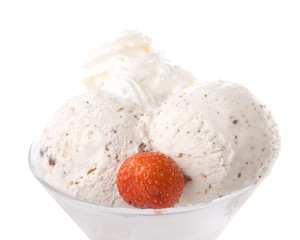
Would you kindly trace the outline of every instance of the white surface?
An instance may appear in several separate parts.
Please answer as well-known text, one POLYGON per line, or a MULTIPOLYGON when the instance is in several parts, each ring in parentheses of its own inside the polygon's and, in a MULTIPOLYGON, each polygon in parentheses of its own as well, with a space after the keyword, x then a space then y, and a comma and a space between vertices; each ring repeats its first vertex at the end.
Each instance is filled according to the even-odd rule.
POLYGON ((272 173, 258 189, 224 232, 219 240, 252 239, 300 239, 298 219, 300 212, 298 190, 300 164, 298 152, 299 147, 300 119, 299 109, 300 97, 298 84, 300 79, 300 14, 300 3, 296 1, 179 1, 144 1, 140 0, 112 1, 96 1, 0 1, 0 39, 1 123, 0 127, 1 137, 1 219, 6 220, 1 224, 0 239, 87 239, 84 235, 34 178, 28 169, 27 154, 32 139, 40 133, 55 110, 68 98, 85 91, 82 80, 81 64, 88 49, 98 45, 101 39, 120 30, 127 29, 140 30, 154 39, 153 46, 157 49, 165 50, 166 57, 191 72, 201 80, 213 80, 222 79, 244 84, 270 108, 280 127, 282 139, 282 151, 272 173))

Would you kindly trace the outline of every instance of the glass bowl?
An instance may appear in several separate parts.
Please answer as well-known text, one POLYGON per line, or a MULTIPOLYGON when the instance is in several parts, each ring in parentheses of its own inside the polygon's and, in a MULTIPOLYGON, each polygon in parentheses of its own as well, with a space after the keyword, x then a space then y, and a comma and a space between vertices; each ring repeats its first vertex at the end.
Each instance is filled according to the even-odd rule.
POLYGON ((248 187, 212 201, 184 207, 177 207, 157 210, 153 209, 117 208, 107 207, 83 201, 67 195, 59 191, 44 181, 34 167, 34 162, 38 153, 37 141, 31 145, 29 153, 29 165, 32 172, 36 178, 45 188, 48 192, 70 216, 91 240, 118 240, 122 239, 131 240, 151 240, 156 239, 169 240, 216 240, 235 214, 255 190, 255 186, 248 187))

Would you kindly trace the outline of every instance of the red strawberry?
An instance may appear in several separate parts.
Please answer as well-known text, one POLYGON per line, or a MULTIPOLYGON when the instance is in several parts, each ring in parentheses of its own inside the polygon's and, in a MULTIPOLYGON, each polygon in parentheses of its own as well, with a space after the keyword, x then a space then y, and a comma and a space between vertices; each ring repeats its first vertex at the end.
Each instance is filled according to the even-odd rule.
POLYGON ((176 162, 164 154, 156 152, 141 152, 143 153, 138 153, 126 159, 119 170, 117 180, 117 184, 119 192, 123 199, 129 204, 138 208, 148 208, 157 209, 173 207, 180 199, 184 185, 184 178, 182 173, 176 162))

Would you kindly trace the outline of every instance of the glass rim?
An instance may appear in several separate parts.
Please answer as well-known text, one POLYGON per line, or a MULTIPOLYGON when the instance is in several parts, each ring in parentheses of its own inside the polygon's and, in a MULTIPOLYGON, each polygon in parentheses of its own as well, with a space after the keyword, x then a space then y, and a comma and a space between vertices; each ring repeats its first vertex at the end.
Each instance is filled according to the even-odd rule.
POLYGON ((35 139, 32 143, 29 150, 28 159, 30 169, 34 176, 46 189, 51 191, 62 197, 79 203, 91 207, 96 208, 103 211, 115 214, 141 215, 147 215, 151 216, 158 215, 167 215, 186 212, 195 211, 202 209, 209 208, 217 205, 227 200, 233 199, 235 197, 249 191, 257 185, 251 185, 216 199, 209 201, 191 205, 160 209, 148 209, 117 207, 110 207, 82 200, 69 195, 57 189, 51 185, 43 179, 35 168, 34 161, 38 143, 35 139))

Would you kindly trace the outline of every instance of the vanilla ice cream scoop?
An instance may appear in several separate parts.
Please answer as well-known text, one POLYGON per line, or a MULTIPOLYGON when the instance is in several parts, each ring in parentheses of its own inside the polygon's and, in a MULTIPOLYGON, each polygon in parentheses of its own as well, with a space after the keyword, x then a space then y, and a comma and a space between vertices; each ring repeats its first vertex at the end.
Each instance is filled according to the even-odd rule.
POLYGON ((147 140, 145 137, 145 124, 138 119, 143 115, 140 108, 134 105, 129 105, 125 103, 117 97, 102 91, 92 91, 73 98, 67 101, 55 114, 44 131, 40 139, 40 153, 36 162, 36 167, 42 178, 54 187, 63 192, 79 199, 94 203, 100 203, 106 206, 127 206, 119 194, 115 183, 118 169, 124 160, 137 152, 147 150, 147 140))
POLYGON ((88 90, 101 89, 119 96, 127 101, 130 101, 140 106, 144 109, 148 109, 156 105, 169 96, 186 87, 192 84, 195 80, 191 74, 177 66, 170 65, 163 57, 161 53, 156 52, 152 47, 150 38, 138 32, 132 31, 125 31, 118 34, 114 40, 106 43, 98 48, 94 49, 89 52, 89 60, 84 63, 84 66, 87 71, 87 75, 84 82, 88 90))
POLYGON ((214 199, 259 182, 266 176, 278 155, 280 142, 277 126, 274 121, 269 110, 244 87, 237 84, 221 81, 193 85, 178 93, 163 103, 154 111, 149 127, 149 141, 155 151, 163 152, 175 160, 181 168, 186 177, 186 183, 180 205, 193 204, 214 199))

